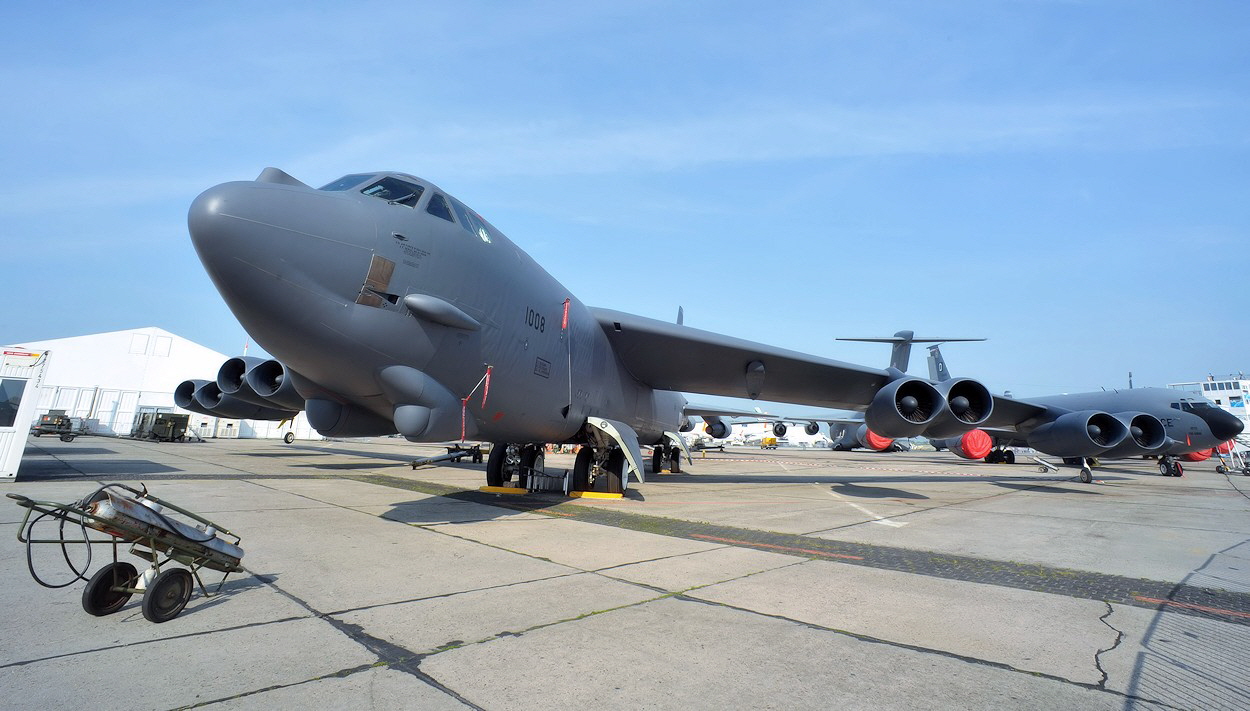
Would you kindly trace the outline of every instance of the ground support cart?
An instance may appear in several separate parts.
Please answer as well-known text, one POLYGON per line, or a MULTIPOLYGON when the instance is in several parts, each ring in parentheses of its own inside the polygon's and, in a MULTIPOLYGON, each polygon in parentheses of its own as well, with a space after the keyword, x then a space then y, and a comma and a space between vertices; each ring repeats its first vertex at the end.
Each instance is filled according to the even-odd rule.
POLYGON ((28 568, 35 581, 48 588, 62 588, 81 580, 88 581, 82 597, 83 608, 92 615, 103 616, 119 611, 134 593, 143 594, 142 613, 148 620, 159 624, 179 615, 191 597, 194 579, 205 597, 211 596, 200 577, 201 568, 225 573, 213 593, 218 593, 230 573, 243 571, 241 538, 219 525, 141 490, 117 483, 102 486, 82 500, 69 504, 34 500, 11 492, 6 495, 28 510, 18 530, 18 540, 27 545, 28 568), (52 585, 36 574, 31 548, 36 544, 61 545, 62 557, 75 577, 68 582, 52 585), (110 545, 113 559, 88 578, 94 544, 110 545), (56 537, 36 537, 32 528, 46 518, 59 521, 56 537), (128 552, 148 562, 143 574, 131 563, 117 560, 120 545, 129 544, 128 552), (79 544, 86 548, 86 562, 79 570, 68 550, 79 544), (198 528, 171 517, 166 508, 199 523, 198 528), (92 537, 91 532, 107 534, 106 538, 92 537))

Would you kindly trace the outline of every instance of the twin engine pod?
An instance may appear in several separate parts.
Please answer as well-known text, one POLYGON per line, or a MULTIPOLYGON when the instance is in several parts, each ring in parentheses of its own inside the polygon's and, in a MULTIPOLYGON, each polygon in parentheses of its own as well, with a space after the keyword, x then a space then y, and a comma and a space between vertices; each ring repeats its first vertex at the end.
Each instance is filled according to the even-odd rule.
POLYGON ((201 414, 230 419, 283 420, 293 418, 304 406, 304 401, 289 382, 282 365, 276 361, 245 357, 230 358, 220 367, 216 380, 186 380, 177 386, 174 393, 175 404, 180 408, 201 414), (268 369, 270 381, 275 383, 273 388, 254 388, 246 378, 262 366, 268 369))
POLYGON ((1105 456, 1110 458, 1136 456, 1160 450, 1170 443, 1164 426, 1158 418, 1146 413, 1138 412, 1111 413, 1089 410, 1067 413, 1033 430, 1027 438, 1029 446, 1052 455, 1062 457, 1082 457, 1105 456))
POLYGON ((993 409, 993 399, 987 388, 976 380, 961 378, 934 383, 926 380, 902 376, 895 379, 879 390, 865 413, 865 423, 870 430, 880 436, 894 438, 905 438, 924 434, 930 437, 949 437, 961 434, 982 424, 988 419, 993 409))

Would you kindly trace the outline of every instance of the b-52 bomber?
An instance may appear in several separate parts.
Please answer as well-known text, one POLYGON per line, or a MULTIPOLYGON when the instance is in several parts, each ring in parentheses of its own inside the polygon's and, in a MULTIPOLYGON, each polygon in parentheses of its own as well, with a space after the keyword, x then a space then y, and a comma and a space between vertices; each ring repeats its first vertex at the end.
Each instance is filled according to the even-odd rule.
POLYGON ((230 359, 214 381, 185 381, 176 388, 175 402, 185 409, 228 418, 284 419, 303 409, 311 426, 327 437, 399 434, 416 443, 471 439, 493 443, 485 477, 492 486, 539 471, 546 443, 581 444, 569 488, 619 493, 628 487, 630 472, 641 482, 645 476, 640 445, 654 446, 657 463, 679 456, 679 431, 689 414, 682 391, 863 411, 870 429, 887 437, 954 437, 977 427, 1018 423, 1036 411, 990 394, 983 384, 963 377, 939 382, 832 360, 612 310, 588 307, 489 222, 431 182, 397 172, 357 173, 315 189, 278 169, 266 168, 256 180, 225 183, 202 192, 189 208, 188 226, 196 252, 224 300, 246 330, 276 360, 230 359))

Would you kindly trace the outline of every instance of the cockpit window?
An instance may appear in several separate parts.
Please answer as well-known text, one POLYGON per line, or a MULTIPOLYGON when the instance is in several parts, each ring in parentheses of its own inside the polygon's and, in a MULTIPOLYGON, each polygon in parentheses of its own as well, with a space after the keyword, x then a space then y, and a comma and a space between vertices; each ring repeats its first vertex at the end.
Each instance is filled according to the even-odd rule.
POLYGON ((414 208, 424 190, 422 186, 392 177, 383 177, 362 190, 363 194, 386 200, 393 204, 401 204, 414 208))
POLYGON ((450 222, 454 222, 449 206, 444 196, 438 193, 434 193, 431 198, 427 206, 427 212, 432 215, 442 218, 450 222))
POLYGON ((461 226, 484 242, 489 243, 492 241, 489 229, 486 224, 485 221, 461 203, 453 198, 452 203, 459 218, 461 226))
POLYGON ((372 174, 351 174, 338 179, 320 188, 320 190, 327 191, 346 191, 358 185, 368 178, 372 177, 372 174))

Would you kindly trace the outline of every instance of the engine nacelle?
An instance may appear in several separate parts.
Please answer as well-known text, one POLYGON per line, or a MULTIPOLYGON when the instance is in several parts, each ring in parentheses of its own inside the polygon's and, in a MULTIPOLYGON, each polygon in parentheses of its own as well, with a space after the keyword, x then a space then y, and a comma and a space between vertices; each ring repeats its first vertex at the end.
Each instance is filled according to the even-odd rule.
POLYGON ((945 399, 944 407, 938 417, 925 431, 926 436, 941 438, 952 437, 965 433, 981 425, 987 421, 993 409, 993 398, 988 389, 978 381, 966 378, 958 378, 936 383, 935 386, 945 399))
POLYGON ((894 438, 913 437, 925 431, 941 413, 945 405, 945 401, 941 393, 928 381, 915 378, 902 377, 890 382, 878 391, 865 413, 865 422, 869 429, 882 436, 894 438))
POLYGON ((282 407, 303 410, 305 399, 295 388, 295 378, 291 377, 284 365, 275 360, 265 360, 248 370, 245 377, 248 384, 257 395, 282 407))
POLYGON ((1113 415, 1128 428, 1128 436, 1117 446, 1103 453, 1102 456, 1109 458, 1131 457, 1154 453, 1166 447, 1170 442, 1163 424, 1157 417, 1144 412, 1123 412, 1113 415))
POLYGON ((787 425, 782 422, 778 422, 773 424, 772 428, 772 432, 774 436, 780 438, 785 436, 788 430, 787 425))
POLYGON ((819 434, 820 430, 819 423, 815 422, 810 422, 804 426, 804 430, 805 434, 809 436, 815 436, 819 434))
POLYGON ((715 439, 723 439, 729 437, 731 430, 731 425, 719 419, 713 418, 705 421, 704 432, 715 439))
POLYGON ((201 414, 229 419, 286 420, 294 417, 298 412, 278 408, 268 407, 247 402, 223 393, 215 381, 189 380, 179 384, 175 390, 175 404, 184 409, 201 414))
POLYGON ((856 440, 861 448, 877 451, 883 451, 890 447, 894 442, 893 438, 884 437, 876 434, 866 425, 860 425, 856 432, 856 440))
POLYGON ((1040 426, 1031 432, 1027 439, 1029 446, 1050 455, 1060 457, 1090 457, 1099 455, 1121 444, 1129 435, 1128 427, 1114 416, 1105 412, 1091 410, 1067 413, 1050 422, 1040 426))
POLYGON ((964 459, 977 460, 983 459, 993 450, 994 442, 992 437, 981 429, 975 429, 964 433, 958 437, 934 440, 930 440, 936 449, 946 449, 964 459))
POLYGON ((686 417, 682 417, 678 431, 683 433, 692 431, 696 425, 686 417))
POLYGON ((321 398, 307 399, 305 412, 310 425, 325 437, 337 437, 375 436, 395 433, 397 431, 392 420, 381 417, 369 410, 321 398))

